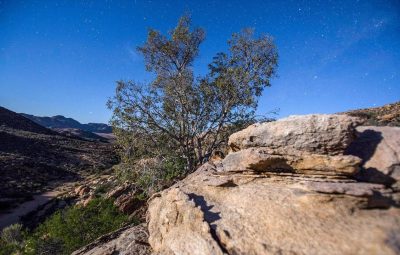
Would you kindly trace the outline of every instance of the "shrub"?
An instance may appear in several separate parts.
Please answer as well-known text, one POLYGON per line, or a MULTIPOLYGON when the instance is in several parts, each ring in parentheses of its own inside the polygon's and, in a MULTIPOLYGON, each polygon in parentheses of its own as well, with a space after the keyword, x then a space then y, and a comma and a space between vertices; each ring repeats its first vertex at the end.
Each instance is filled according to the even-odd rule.
POLYGON ((94 194, 96 197, 100 197, 104 195, 109 191, 112 186, 110 183, 103 183, 105 184, 101 184, 95 188, 94 193, 94 194))
POLYGON ((1 233, 1 239, 4 243, 12 245, 17 245, 21 243, 23 238, 22 227, 22 225, 20 224, 13 224, 3 229, 1 233))
POLYGON ((120 164, 117 168, 117 176, 121 182, 129 181, 130 182, 134 182, 136 186, 144 192, 144 196, 146 197, 160 190, 173 184, 174 181, 185 174, 184 167, 185 163, 184 160, 178 157, 169 156, 169 157, 148 158, 139 160, 133 163, 127 164, 120 164))
POLYGON ((69 254, 75 250, 91 242, 100 236, 117 229, 128 222, 128 216, 120 213, 111 200, 98 199, 91 200, 86 207, 76 206, 65 209, 57 212, 37 228, 27 240, 25 248, 25 253, 30 254, 69 254))
POLYGON ((14 224, 5 228, 1 231, 0 240, 0 255, 19 254, 23 243, 23 240, 24 232, 21 224, 14 224))
POLYGON ((0 241, 0 255, 21 254, 20 253, 20 247, 18 245, 8 244, 7 244, 2 241, 0 241))

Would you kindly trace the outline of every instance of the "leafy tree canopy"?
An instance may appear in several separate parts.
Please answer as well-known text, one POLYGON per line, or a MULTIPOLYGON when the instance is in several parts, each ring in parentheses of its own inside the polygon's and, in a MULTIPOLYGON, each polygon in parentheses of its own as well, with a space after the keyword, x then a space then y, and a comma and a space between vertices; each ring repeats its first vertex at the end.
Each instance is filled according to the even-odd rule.
POLYGON ((165 35, 154 29, 150 29, 145 44, 137 48, 144 58, 147 71, 155 73, 155 79, 147 84, 131 81, 118 81, 115 96, 109 100, 108 105, 113 111, 112 125, 122 147, 123 156, 126 162, 134 161, 146 157, 179 157, 185 161, 185 172, 193 171, 197 166, 216 149, 226 142, 228 136, 236 128, 255 121, 255 111, 259 98, 264 88, 270 86, 270 78, 274 76, 277 67, 278 55, 272 38, 267 35, 255 36, 254 29, 244 29, 238 33, 234 33, 228 41, 228 51, 217 53, 208 67, 209 71, 204 77, 194 75, 193 68, 193 63, 199 54, 199 47, 206 37, 203 28, 191 28, 191 19, 187 16, 182 16, 174 29, 165 35))

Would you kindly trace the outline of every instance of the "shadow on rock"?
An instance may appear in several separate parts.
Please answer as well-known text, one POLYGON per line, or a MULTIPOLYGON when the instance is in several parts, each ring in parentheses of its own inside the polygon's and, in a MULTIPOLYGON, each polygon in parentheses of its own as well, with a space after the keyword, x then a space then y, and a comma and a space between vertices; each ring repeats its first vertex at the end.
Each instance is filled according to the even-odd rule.
POLYGON ((359 132, 355 141, 352 142, 346 150, 345 154, 349 155, 353 155, 358 157, 362 159, 361 165, 363 169, 354 177, 359 181, 376 183, 383 184, 390 186, 397 181, 390 176, 377 169, 372 167, 364 168, 364 166, 374 155, 377 149, 378 145, 382 142, 383 138, 382 133, 371 129, 367 129, 362 132, 359 132))

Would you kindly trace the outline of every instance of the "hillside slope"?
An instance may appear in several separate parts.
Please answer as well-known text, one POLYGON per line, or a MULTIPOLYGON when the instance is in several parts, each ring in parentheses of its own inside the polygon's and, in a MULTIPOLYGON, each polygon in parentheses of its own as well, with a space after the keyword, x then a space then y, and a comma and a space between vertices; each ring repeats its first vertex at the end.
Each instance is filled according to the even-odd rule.
POLYGON ((112 144, 85 141, 85 140, 65 136, 43 127, 20 115, 4 108, 0 107, 0 210, 8 208, 19 202, 24 201, 33 195, 42 192, 50 187, 53 182, 61 182, 74 180, 87 173, 103 169, 108 168, 117 162, 117 157, 112 144))
POLYGON ((358 117, 364 120, 364 125, 389 126, 400 126, 400 102, 394 102, 396 103, 389 104, 379 107, 370 108, 354 110, 348 111, 343 113, 348 115, 358 117))

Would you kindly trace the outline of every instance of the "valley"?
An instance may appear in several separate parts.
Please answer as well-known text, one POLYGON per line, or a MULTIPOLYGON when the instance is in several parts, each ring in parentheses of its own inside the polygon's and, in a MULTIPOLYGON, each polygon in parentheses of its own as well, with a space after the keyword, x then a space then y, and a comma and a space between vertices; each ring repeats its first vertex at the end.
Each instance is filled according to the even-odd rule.
POLYGON ((53 190, 55 181, 59 187, 59 185, 80 180, 86 176, 97 172, 101 172, 109 168, 118 163, 118 157, 115 152, 114 148, 114 144, 106 142, 91 141, 78 137, 73 137, 45 128, 18 114, 4 108, 0 108, 0 185, 2 188, 0 192, 0 212, 9 210, 21 203, 31 200, 36 195, 53 190))

